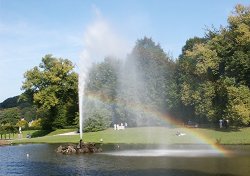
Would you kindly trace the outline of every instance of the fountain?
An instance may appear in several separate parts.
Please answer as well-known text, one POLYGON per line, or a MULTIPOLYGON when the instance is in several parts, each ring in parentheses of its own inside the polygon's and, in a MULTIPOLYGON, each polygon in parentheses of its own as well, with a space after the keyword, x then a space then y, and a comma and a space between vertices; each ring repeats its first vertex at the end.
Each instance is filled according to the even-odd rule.
MULTIPOLYGON (((84 102, 85 94, 84 96, 85 85, 87 78, 89 69, 94 62, 102 61, 106 57, 111 55, 115 56, 119 58, 118 56, 125 56, 128 47, 125 42, 116 35, 115 31, 111 29, 110 25, 105 19, 100 16, 99 11, 94 22, 87 26, 86 30, 84 34, 84 49, 80 56, 79 67, 78 89, 79 101, 79 120, 80 144, 84 139, 83 130, 84 120, 84 102)), ((60 146, 57 151, 61 153, 67 153, 62 151, 71 151, 69 153, 76 153, 81 150, 77 150, 77 147, 73 145, 63 146, 65 147, 60 146)), ((93 149, 95 150, 82 149, 86 152, 79 152, 84 153, 93 151, 95 152, 101 150, 98 148, 93 149)), ((84 143, 83 147, 90 148, 94 145, 90 143, 87 147, 85 146, 89 144, 84 143)))
POLYGON ((94 22, 88 25, 84 34, 84 49, 80 57, 79 68, 78 92, 79 96, 79 121, 80 139, 83 139, 83 134, 84 112, 83 106, 84 100, 84 94, 85 84, 88 75, 88 71, 91 66, 91 64, 96 62, 101 61, 106 57, 110 55, 116 56, 124 56, 127 50, 126 42, 121 39, 116 34, 114 30, 112 30, 111 26, 101 15, 99 11, 96 11, 96 18, 94 22))
MULTIPOLYGON (((164 88, 164 84, 168 83, 164 74, 165 67, 152 67, 149 63, 146 68, 141 66, 139 62, 144 60, 140 58, 136 58, 137 51, 135 47, 130 57, 128 56, 123 66, 120 71, 119 78, 119 84, 116 103, 116 108, 122 107, 126 107, 125 111, 129 113, 128 118, 132 118, 134 121, 134 126, 151 126, 160 124, 175 125, 177 124, 172 118, 161 111, 163 109, 161 101, 165 101, 167 95, 163 95, 160 88, 164 88), (149 76, 153 84, 157 86, 155 94, 152 96, 151 88, 149 85, 148 78, 149 76), (153 107, 151 103, 155 97, 159 100, 153 107)), ((124 43, 114 32, 106 21, 99 16, 96 21, 89 25, 84 35, 84 49, 80 58, 79 67, 79 79, 78 83, 79 97, 79 120, 80 142, 78 145, 60 146, 57 151, 61 153, 69 154, 74 153, 86 153, 91 152, 93 153, 102 151, 92 143, 84 143, 83 127, 84 123, 84 99, 87 99, 84 94, 85 85, 88 77, 88 72, 93 62, 101 61, 107 56, 111 54, 117 58, 123 58, 127 50, 124 48, 124 43)), ((137 156, 153 156, 151 155, 173 156, 188 155, 189 152, 191 156, 206 154, 204 155, 217 155, 219 152, 202 148, 199 148, 198 151, 190 149, 183 149, 181 144, 181 148, 179 150, 175 150, 167 148, 151 148, 147 150, 120 150, 111 155, 124 155, 128 156, 132 155, 137 156)), ((150 45, 157 47, 151 39, 145 38, 141 40, 142 44, 142 49, 146 48, 150 45)), ((164 65, 151 59, 149 59, 152 65, 164 65)), ((150 128, 146 133, 147 133, 150 138, 151 133, 150 128)), ((192 132, 191 130, 187 136, 191 137, 192 132)), ((202 144, 207 144, 205 140, 202 144)), ((109 152, 105 154, 110 154, 109 152)))
POLYGON ((84 94, 85 82, 87 75, 88 69, 87 64, 80 64, 80 68, 81 72, 79 73, 78 86, 79 105, 79 126, 80 138, 82 141, 83 137, 83 110, 84 94))

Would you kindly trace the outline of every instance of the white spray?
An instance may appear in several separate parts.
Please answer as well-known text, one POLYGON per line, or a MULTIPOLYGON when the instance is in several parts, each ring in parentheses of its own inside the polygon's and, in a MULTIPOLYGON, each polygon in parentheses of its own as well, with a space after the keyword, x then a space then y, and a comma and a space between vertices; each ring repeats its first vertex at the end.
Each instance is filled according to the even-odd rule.
POLYGON ((78 90, 79 100, 79 117, 80 139, 84 138, 82 132, 83 131, 84 113, 83 105, 84 99, 84 92, 86 80, 88 76, 88 71, 91 66, 92 62, 99 62, 103 60, 107 56, 114 56, 118 58, 123 58, 128 50, 128 46, 127 43, 120 39, 116 33, 112 29, 108 22, 102 18, 99 11, 96 11, 97 17, 94 22, 87 26, 86 30, 84 34, 84 49, 80 57, 79 68, 78 90))

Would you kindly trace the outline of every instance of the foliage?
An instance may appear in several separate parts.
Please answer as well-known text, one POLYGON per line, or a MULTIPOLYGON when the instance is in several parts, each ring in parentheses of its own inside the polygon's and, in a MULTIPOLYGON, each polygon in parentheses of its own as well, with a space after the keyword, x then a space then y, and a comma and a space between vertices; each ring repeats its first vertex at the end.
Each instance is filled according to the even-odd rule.
MULTIPOLYGON (((205 36, 188 39, 182 49, 182 53, 175 61, 164 52, 160 45, 155 43, 151 38, 138 39, 132 50, 123 61, 110 57, 105 58, 103 62, 94 64, 90 69, 85 89, 84 116, 84 131, 96 131, 106 129, 113 123, 127 123, 130 127, 135 126, 163 125, 160 120, 154 120, 152 112, 171 115, 183 121, 191 120, 201 123, 218 123, 218 119, 228 119, 230 124, 246 126, 250 125, 250 43, 250 6, 236 5, 234 11, 228 18, 228 26, 224 27, 208 29, 205 36)), ((42 129, 53 130, 79 124, 77 85, 77 74, 73 71, 74 66, 68 59, 56 58, 51 55, 45 55, 40 65, 26 72, 24 76, 25 80, 22 87, 25 92, 21 96, 10 98, 0 104, 0 122, 6 126, 13 127, 22 116, 28 121, 40 118, 42 129)))
POLYGON ((6 110, 1 111, 0 120, 0 124, 8 124, 15 125, 17 123, 21 116, 20 115, 20 110, 17 108, 7 108, 9 109, 4 109, 6 110))
POLYGON ((27 99, 32 99, 35 104, 38 108, 38 113, 42 114, 42 126, 44 129, 51 130, 54 128, 62 128, 67 122, 72 123, 73 121, 75 111, 73 112, 70 111, 71 115, 67 116, 70 108, 77 110, 77 74, 73 70, 74 67, 70 60, 52 57, 52 55, 46 55, 42 60, 41 64, 26 72, 24 76, 25 80, 21 89, 25 90, 25 95, 27 99))
MULTIPOLYGON (((27 121, 31 121, 32 119, 36 119, 36 107, 32 105, 32 102, 30 102, 21 98, 21 96, 16 96, 7 99, 0 104, 0 112, 2 111, 3 112, 8 109, 13 108, 11 109, 15 108, 19 113, 19 118, 23 118, 27 121)), ((12 117, 15 118, 15 116, 12 117)))
POLYGON ((158 124, 158 121, 153 120, 149 114, 142 112, 146 109, 151 109, 154 111, 159 111, 162 113, 170 112, 174 105, 175 86, 174 75, 175 64, 164 52, 160 45, 155 43, 151 38, 144 37, 143 39, 137 41, 137 42, 131 53, 126 60, 120 74, 118 96, 117 98, 118 102, 117 115, 120 122, 127 122, 131 126, 137 126, 135 125, 143 126, 153 124, 158 124))
POLYGON ((226 111, 226 115, 232 122, 236 124, 247 125, 250 123, 250 92, 248 87, 243 85, 238 86, 240 87, 231 86, 227 87, 228 102, 226 111))
POLYGON ((250 46, 250 7, 245 7, 241 5, 237 5, 233 14, 228 17, 229 27, 221 27, 220 30, 208 30, 207 38, 201 39, 196 38, 188 40, 186 44, 183 48, 183 52, 178 61, 178 78, 179 84, 178 84, 181 102, 195 112, 195 117, 189 117, 192 118, 198 117, 200 119, 216 122, 222 118, 230 119, 231 123, 241 125, 248 125, 250 120, 249 108, 250 106, 249 96, 250 92, 249 86, 250 74, 250 54, 249 50, 250 46))
POLYGON ((0 109, 12 108, 18 106, 18 102, 19 96, 14 96, 16 97, 7 98, 6 100, 1 103, 0 104, 0 109))
POLYGON ((29 122, 32 121, 32 120, 37 118, 36 107, 31 105, 27 106, 29 107, 25 107, 20 110, 21 116, 22 117, 27 121, 29 122))
POLYGON ((108 57, 110 58, 105 58, 104 62, 98 64, 94 64, 89 72, 88 82, 87 83, 86 92, 87 96, 92 94, 97 95, 102 99, 106 100, 110 102, 114 101, 115 97, 116 97, 118 73, 119 66, 119 62, 115 59, 108 57))
POLYGON ((111 111, 108 109, 109 107, 103 103, 102 102, 94 101, 88 100, 90 101, 85 101, 85 106, 84 117, 85 119, 83 125, 84 123, 83 130, 85 132, 96 131, 100 131, 108 128, 109 126, 110 128, 112 117, 112 111, 111 111))
POLYGON ((156 45, 150 38, 145 37, 144 39, 138 40, 136 45, 133 50, 130 56, 132 58, 128 58, 128 63, 131 60, 135 60, 136 67, 138 76, 138 82, 142 82, 143 86, 143 94, 138 93, 139 97, 142 101, 141 103, 151 107, 162 112, 164 110, 169 108, 171 102, 168 98, 167 93, 171 91, 169 87, 172 83, 172 78, 173 74, 174 64, 169 57, 165 54, 163 50, 159 44, 156 45), (145 99, 146 96, 149 99, 145 99))
MULTIPOLYGON (((104 62, 97 64, 93 65, 89 72, 88 81, 86 85, 86 99, 84 105, 84 116, 86 120, 84 122, 84 131, 97 131, 105 129, 109 127, 111 123, 111 119, 112 119, 115 112, 114 108, 112 108, 116 100, 117 90, 117 82, 118 76, 119 62, 115 59, 109 57, 104 60, 104 62)), ((78 119, 77 120, 78 123, 78 119)))
POLYGON ((0 134, 13 133, 17 132, 16 124, 20 118, 20 110, 17 108, 10 108, 2 110, 0 112, 0 134))
POLYGON ((45 136, 50 133, 50 131, 44 130, 36 130, 38 131, 34 131, 32 134, 31 132, 31 137, 33 138, 45 136))
POLYGON ((28 122, 24 119, 22 119, 18 121, 16 125, 17 126, 22 128, 23 129, 27 128, 28 126, 28 122))
POLYGON ((31 126, 30 124, 29 128, 34 129, 41 129, 41 118, 39 118, 39 119, 31 121, 31 126))

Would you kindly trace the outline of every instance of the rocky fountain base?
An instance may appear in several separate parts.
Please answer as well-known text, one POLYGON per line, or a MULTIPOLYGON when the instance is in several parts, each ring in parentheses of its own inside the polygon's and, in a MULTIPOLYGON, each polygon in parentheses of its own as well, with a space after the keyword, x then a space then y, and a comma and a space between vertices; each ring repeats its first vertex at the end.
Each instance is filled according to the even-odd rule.
POLYGON ((81 139, 78 145, 73 144, 69 144, 64 146, 60 145, 57 149, 57 153, 67 154, 88 153, 95 153, 102 152, 102 150, 99 146, 98 148, 95 143, 83 143, 81 139))

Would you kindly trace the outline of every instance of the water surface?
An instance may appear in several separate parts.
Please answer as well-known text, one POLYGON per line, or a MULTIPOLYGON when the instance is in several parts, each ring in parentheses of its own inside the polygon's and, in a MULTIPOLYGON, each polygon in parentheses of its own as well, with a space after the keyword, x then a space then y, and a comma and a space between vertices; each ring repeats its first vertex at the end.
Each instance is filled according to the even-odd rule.
POLYGON ((242 175, 247 176, 250 172, 250 146, 227 146, 228 149, 233 151, 235 154, 229 157, 225 157, 207 147, 202 146, 192 146, 180 145, 162 148, 156 150, 151 147, 133 146, 129 148, 128 146, 116 145, 104 146, 104 152, 99 154, 71 155, 64 155, 56 153, 55 150, 59 145, 39 144, 30 144, 28 145, 4 146, 0 148, 0 175, 76 175, 99 176, 109 176, 113 175, 126 176, 147 176, 156 175, 183 176, 200 175, 204 176, 227 175, 231 176, 242 175))

